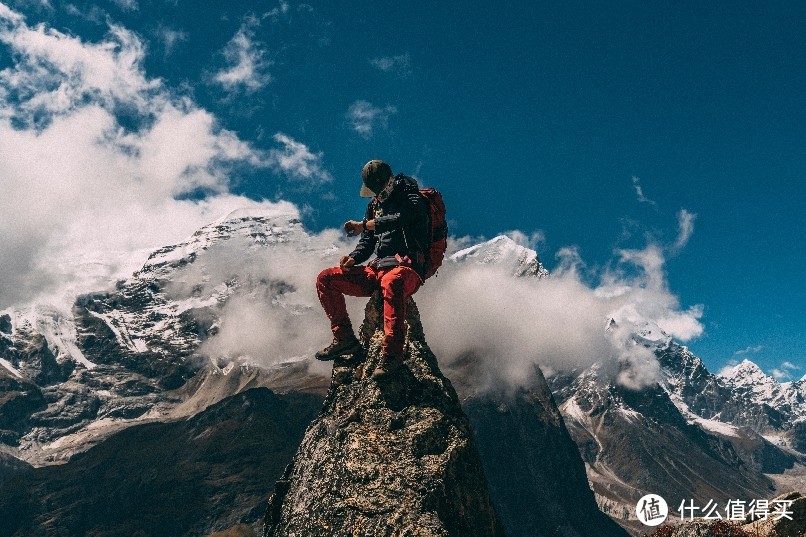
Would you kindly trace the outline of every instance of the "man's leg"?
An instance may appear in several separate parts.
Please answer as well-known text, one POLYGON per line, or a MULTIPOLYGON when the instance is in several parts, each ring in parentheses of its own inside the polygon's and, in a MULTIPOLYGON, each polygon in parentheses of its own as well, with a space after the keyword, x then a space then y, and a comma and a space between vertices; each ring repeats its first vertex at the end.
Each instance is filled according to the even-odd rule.
POLYGON ((378 368, 373 375, 376 379, 381 378, 397 369, 402 363, 405 338, 405 328, 406 302, 408 298, 418 290, 422 282, 419 276, 411 267, 399 266, 391 269, 381 275, 381 286, 384 302, 384 337, 382 349, 382 361, 378 368))
POLYGON ((337 355, 343 348, 355 348, 351 343, 357 342, 347 311, 344 295, 359 296, 370 296, 379 287, 371 267, 357 266, 346 269, 335 267, 323 270, 318 276, 316 286, 320 302, 331 324, 331 329, 334 335, 334 341, 331 346, 316 354, 318 359, 328 359, 337 355))

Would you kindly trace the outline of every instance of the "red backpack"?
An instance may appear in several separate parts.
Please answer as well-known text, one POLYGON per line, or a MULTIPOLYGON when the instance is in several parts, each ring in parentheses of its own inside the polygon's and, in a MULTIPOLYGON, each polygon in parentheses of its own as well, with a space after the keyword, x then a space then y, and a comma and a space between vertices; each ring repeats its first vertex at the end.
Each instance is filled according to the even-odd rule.
POLYGON ((419 190, 421 196, 428 202, 429 212, 429 245, 427 249, 424 253, 425 257, 425 271, 424 280, 434 275, 442 264, 447 246, 447 241, 448 229, 446 219, 446 210, 441 193, 435 189, 431 188, 424 188, 419 190))

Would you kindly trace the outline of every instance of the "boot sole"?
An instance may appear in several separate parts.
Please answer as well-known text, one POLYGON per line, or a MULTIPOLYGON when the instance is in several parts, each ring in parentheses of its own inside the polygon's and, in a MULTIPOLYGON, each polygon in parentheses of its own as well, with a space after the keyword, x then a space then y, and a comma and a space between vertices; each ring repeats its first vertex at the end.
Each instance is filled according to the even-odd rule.
POLYGON ((363 348, 359 343, 354 347, 352 347, 338 353, 323 356, 315 355, 315 359, 322 361, 332 361, 338 358, 350 355, 355 355, 363 352, 363 348))

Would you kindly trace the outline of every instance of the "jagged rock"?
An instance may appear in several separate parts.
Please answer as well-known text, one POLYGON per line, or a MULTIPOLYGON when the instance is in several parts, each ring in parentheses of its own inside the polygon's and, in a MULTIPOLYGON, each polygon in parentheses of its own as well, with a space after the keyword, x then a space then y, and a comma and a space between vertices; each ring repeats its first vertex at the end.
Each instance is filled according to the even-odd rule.
POLYGON ((369 535, 469 536, 503 536, 503 531, 492 504, 471 430, 452 385, 440 372, 436 359, 425 342, 414 300, 409 300, 406 320, 408 331, 405 366, 390 381, 380 384, 369 378, 379 358, 382 336, 382 306, 380 293, 369 300, 360 338, 367 349, 366 358, 358 363, 335 362, 330 386, 321 414, 310 424, 294 459, 276 485, 267 509, 264 536, 369 535))
POLYGON ((9 314, 0 315, 0 332, 7 334, 12 334, 12 327, 11 318, 9 314))
POLYGON ((41 390, 35 385, 24 379, 15 378, 0 371, 0 442, 12 445, 16 445, 21 433, 27 428, 27 421, 31 415, 45 407, 46 402, 41 390))
POLYGON ((266 388, 254 388, 220 401, 191 418, 161 423, 144 423, 127 428, 62 464, 34 468, 0 452, 0 536, 28 537, 32 535, 201 536, 240 524, 246 529, 260 523, 265 510, 265 480, 278 478, 293 455, 307 425, 321 407, 322 397, 314 394, 276 394, 266 388))
POLYGON ((475 393, 470 383, 460 381, 456 386, 475 433, 494 504, 509 537, 529 537, 561 535, 568 537, 585 537, 593 535, 600 537, 626 537, 627 532, 600 510, 586 475, 585 465, 565 424, 541 370, 536 366, 528 388, 520 388, 514 393, 475 393))
POLYGON ((67 379, 73 371, 74 365, 70 360, 59 362, 42 334, 36 333, 30 325, 26 324, 22 327, 12 336, 5 336, 0 333, 0 357, 4 358, 13 366, 19 369, 19 373, 25 378, 41 387, 57 384, 67 379))

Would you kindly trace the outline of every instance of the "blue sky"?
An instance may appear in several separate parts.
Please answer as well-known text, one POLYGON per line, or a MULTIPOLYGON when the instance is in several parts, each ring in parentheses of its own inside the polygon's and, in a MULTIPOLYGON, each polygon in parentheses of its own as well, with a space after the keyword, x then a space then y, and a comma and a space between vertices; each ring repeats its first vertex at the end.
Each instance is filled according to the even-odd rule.
MULTIPOLYGON (((702 304, 704 333, 687 344, 714 370, 743 357, 796 379, 806 373, 806 286, 802 278, 806 151, 806 4, 721 2, 660 4, 641 2, 462 2, 237 2, 121 0, 101 3, 24 0, 5 4, 31 28, 42 27, 86 44, 119 43, 121 51, 133 42, 143 46, 122 84, 139 85, 135 93, 119 88, 110 92, 109 107, 124 132, 136 133, 161 116, 133 102, 143 94, 173 103, 170 107, 206 111, 213 127, 196 116, 215 140, 215 162, 225 164, 174 194, 181 199, 201 199, 220 189, 224 172, 228 192, 254 199, 288 200, 302 207, 306 225, 316 231, 362 215, 364 201, 357 197, 359 169, 369 158, 380 158, 445 193, 453 235, 479 238, 517 229, 532 237, 543 262, 552 270, 562 247, 577 246, 591 279, 616 266, 617 251, 656 244, 664 251, 666 276, 683 309, 702 304), (260 163, 231 155, 247 149, 225 145, 232 137, 274 158, 260 163)), ((42 129, 54 116, 28 107, 10 118, 17 128, 42 129)), ((19 64, 24 45, 7 37, 0 46, 0 69, 19 64)), ((80 95, 85 101, 106 98, 99 86, 80 95)), ((18 85, 9 95, 24 102, 27 90, 18 85)), ((55 84, 43 75, 36 88, 55 84)))

